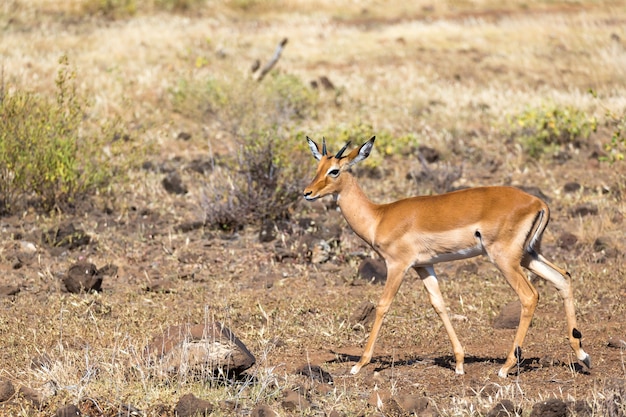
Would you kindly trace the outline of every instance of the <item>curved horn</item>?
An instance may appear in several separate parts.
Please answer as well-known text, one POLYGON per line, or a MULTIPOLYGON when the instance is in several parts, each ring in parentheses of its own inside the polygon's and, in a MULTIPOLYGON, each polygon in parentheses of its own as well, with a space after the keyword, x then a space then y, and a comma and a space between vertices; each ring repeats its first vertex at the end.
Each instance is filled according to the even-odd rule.
POLYGON ((325 156, 327 155, 327 151, 325 138, 323 136, 323 138, 322 155, 325 156))
POLYGON ((335 156, 335 158, 339 159, 341 158, 343 153, 347 148, 350 144, 350 141, 348 141, 344 147, 343 147, 339 150, 335 156))

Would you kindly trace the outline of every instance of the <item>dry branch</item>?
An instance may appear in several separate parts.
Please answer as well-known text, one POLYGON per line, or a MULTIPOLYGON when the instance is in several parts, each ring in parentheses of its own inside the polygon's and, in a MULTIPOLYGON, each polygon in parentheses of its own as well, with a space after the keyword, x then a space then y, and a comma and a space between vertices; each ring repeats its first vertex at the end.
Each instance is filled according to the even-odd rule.
MULTIPOLYGON (((273 68, 280 58, 283 50, 289 39, 285 38, 279 43, 271 59, 263 67, 259 73, 257 77, 257 81, 261 81, 269 71, 273 68)), ((253 67, 253 72, 259 66, 255 65, 253 67)))

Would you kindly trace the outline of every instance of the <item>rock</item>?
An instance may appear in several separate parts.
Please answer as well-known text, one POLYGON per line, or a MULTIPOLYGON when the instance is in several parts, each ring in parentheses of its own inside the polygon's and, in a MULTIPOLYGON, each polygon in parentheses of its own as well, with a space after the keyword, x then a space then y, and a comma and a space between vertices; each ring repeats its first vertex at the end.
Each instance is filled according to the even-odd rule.
POLYGON ((168 293, 177 293, 176 286, 171 280, 165 279, 153 279, 149 283, 145 285, 144 289, 148 292, 161 293, 165 294, 168 293))
POLYGON ((20 287, 16 285, 0 285, 0 297, 8 297, 16 295, 21 291, 20 287))
POLYGON ((279 414, 272 409, 267 405, 263 404, 260 404, 255 407, 250 413, 250 417, 279 417, 279 414))
POLYGON ((590 203, 584 203, 575 206, 569 209, 568 213, 570 217, 583 217, 591 215, 598 215, 598 209, 597 205, 590 203))
POLYGON ((563 189, 565 193, 573 193, 579 191, 582 187, 579 183, 575 182, 569 182, 564 185, 563 189))
POLYGON ((188 141, 190 140, 192 136, 190 133, 183 131, 182 131, 178 133, 177 138, 179 140, 188 141))
POLYGON ((512 402, 512 401, 505 399, 496 404, 487 414, 486 417, 506 417, 513 416, 521 414, 521 410, 517 410, 512 402))
POLYGON ((210 415, 213 411, 213 405, 208 401, 197 398, 194 394, 189 393, 182 396, 179 400, 174 410, 174 414, 178 417, 206 416, 210 415))
POLYGON ((333 384, 333 379, 330 373, 326 372, 318 365, 305 364, 296 369, 296 374, 303 375, 315 381, 322 383, 329 384, 333 384))
POLYGON ((418 146, 418 151, 424 158, 428 163, 432 163, 437 162, 440 158, 440 154, 436 149, 423 145, 418 146))
POLYGON ((259 241, 264 243, 272 241, 276 239, 276 227, 274 222, 265 220, 262 224, 259 233, 259 241))
POLYGON ((11 381, 7 380, 4 380, 0 381, 0 403, 7 401, 15 394, 15 389, 11 381))
POLYGON ((188 190, 184 185, 180 176, 177 172, 172 172, 165 177, 162 181, 162 184, 164 188, 168 193, 173 194, 180 195, 187 194, 188 190))
POLYGON ((283 393, 282 407, 289 411, 293 411, 299 413, 310 408, 311 408, 311 403, 304 395, 297 391, 289 390, 283 393))
POLYGON ((325 90, 335 90, 335 86, 334 85, 327 76, 323 75, 319 77, 319 79, 320 83, 325 90))
POLYGON ((594 252, 602 252, 608 257, 616 257, 619 255, 619 251, 614 246, 610 238, 602 236, 596 239, 593 244, 593 248, 594 252))
POLYGON ((531 412, 530 417, 567 417, 567 407, 566 403, 560 400, 556 399, 550 399, 545 401, 539 402, 534 405, 531 412))
POLYGON ((626 349, 626 338, 620 338, 613 337, 609 338, 607 346, 613 348, 622 349, 626 349))
POLYGON ((46 232, 43 233, 42 240, 51 247, 60 248, 64 248, 70 250, 86 245, 90 242, 90 236, 81 229, 77 229, 72 223, 62 225, 57 228, 50 229, 46 232))
POLYGON ((84 262, 80 262, 71 266, 68 271, 67 275, 62 279, 68 292, 73 293, 77 293, 95 291, 101 291, 103 277, 99 274, 95 264, 84 262))
POLYGON ((359 277, 363 279, 377 284, 383 284, 386 280, 387 270, 386 265, 384 261, 380 259, 376 259, 366 258, 361 263, 358 268, 358 273, 359 277))
POLYGON ((579 400, 569 404, 571 405, 569 407, 570 411, 570 415, 578 417, 591 417, 594 415, 592 407, 584 400, 579 400))
POLYGON ((515 329, 518 327, 521 313, 521 304, 519 300, 514 301, 510 302, 504 306, 502 308, 499 315, 494 319, 493 327, 497 329, 515 329))
POLYGON ((36 407, 41 407, 44 403, 44 399, 45 401, 44 395, 40 392, 34 389, 24 386, 19 387, 19 394, 24 398, 32 403, 36 407))
POLYGON ((55 414, 56 417, 80 417, 81 415, 80 411, 76 405, 72 404, 64 406, 65 407, 58 408, 55 414))
POLYGON ((350 319, 350 323, 361 325, 365 327, 369 325, 374 322, 375 316, 375 312, 376 306, 372 302, 365 300, 359 306, 352 315, 350 319))
POLYGON ((557 239, 557 246, 562 249, 567 250, 573 250, 578 242, 578 238, 573 234, 568 232, 563 232, 557 239))
POLYGON ((154 361, 155 365, 160 372, 167 375, 189 373, 199 376, 210 377, 214 375, 222 375, 237 376, 255 364, 255 358, 241 341, 227 328, 218 322, 206 324, 171 326, 161 334, 155 336, 151 342, 145 349, 146 354, 154 361))
POLYGON ((549 203, 551 202, 551 198, 544 194, 542 190, 538 187, 534 186, 519 186, 516 188, 518 188, 529 194, 537 197, 544 201, 544 202, 549 203))
POLYGON ((314 242, 314 244, 310 247, 311 253, 311 263, 315 264, 319 264, 327 262, 331 256, 331 248, 327 241, 319 239, 314 242))
POLYGON ((420 415, 428 409, 429 405, 428 399, 421 395, 410 395, 398 395, 394 397, 397 403, 405 413, 412 416, 415 415, 420 415))
POLYGON ((538 362, 539 366, 544 367, 550 367, 561 366, 562 362, 558 359, 552 356, 548 355, 541 357, 538 362))

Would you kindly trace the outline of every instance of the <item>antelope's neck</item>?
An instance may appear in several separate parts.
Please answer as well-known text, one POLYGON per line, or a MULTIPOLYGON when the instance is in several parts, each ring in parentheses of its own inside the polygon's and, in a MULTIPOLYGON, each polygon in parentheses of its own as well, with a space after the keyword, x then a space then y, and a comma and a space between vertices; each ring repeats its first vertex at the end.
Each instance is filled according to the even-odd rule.
POLYGON ((353 176, 347 173, 345 178, 343 186, 337 198, 338 204, 345 219, 355 233, 372 246, 374 242, 376 229, 379 219, 377 205, 370 201, 360 187, 353 176))

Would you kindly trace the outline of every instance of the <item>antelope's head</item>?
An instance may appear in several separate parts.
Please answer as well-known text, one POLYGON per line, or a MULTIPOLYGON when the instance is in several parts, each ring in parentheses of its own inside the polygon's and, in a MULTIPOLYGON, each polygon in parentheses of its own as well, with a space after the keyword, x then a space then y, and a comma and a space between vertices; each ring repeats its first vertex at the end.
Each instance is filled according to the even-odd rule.
POLYGON ((357 148, 356 148, 346 155, 343 155, 350 143, 350 141, 334 155, 327 153, 325 138, 323 139, 321 151, 317 144, 311 138, 307 137, 308 144, 315 159, 319 161, 314 179, 305 189, 303 194, 305 199, 312 201, 330 194, 336 194, 341 191, 342 179, 342 173, 347 170, 353 165, 365 159, 369 156, 375 140, 375 136, 357 148))

